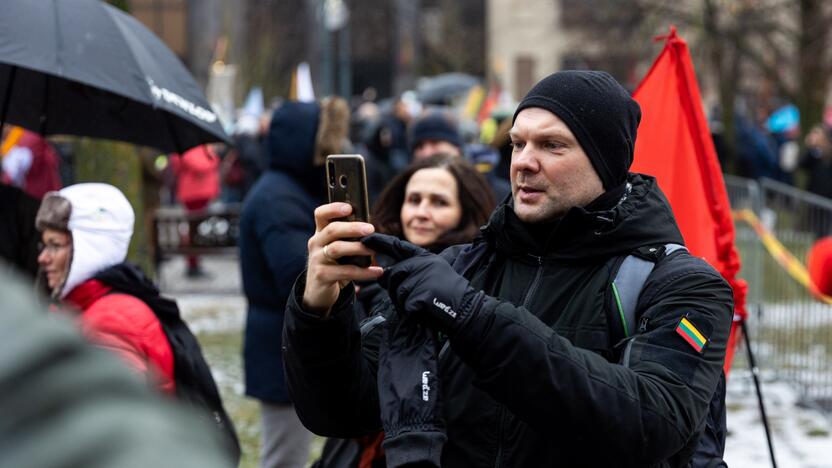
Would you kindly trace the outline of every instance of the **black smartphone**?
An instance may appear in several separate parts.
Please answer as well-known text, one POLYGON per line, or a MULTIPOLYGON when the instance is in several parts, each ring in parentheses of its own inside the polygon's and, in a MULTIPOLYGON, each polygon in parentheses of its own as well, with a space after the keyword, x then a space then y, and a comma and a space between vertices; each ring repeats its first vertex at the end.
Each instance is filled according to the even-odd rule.
MULTIPOLYGON (((329 202, 342 202, 349 203, 352 207, 352 213, 346 217, 338 219, 342 221, 357 221, 369 223, 370 219, 365 165, 363 157, 357 154, 342 155, 338 154, 326 156, 326 172, 329 202)), ((347 256, 339 258, 338 262, 344 264, 352 264, 362 267, 369 267, 371 263, 371 256, 347 256)))

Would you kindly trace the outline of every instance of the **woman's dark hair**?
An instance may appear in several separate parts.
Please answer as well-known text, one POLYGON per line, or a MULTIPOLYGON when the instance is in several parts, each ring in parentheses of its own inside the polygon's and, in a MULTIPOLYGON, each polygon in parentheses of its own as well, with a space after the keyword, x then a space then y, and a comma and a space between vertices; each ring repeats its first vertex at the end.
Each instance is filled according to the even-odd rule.
POLYGON ((382 192, 373 207, 371 218, 378 232, 395 236, 404 239, 403 228, 401 222, 401 208, 405 200, 406 187, 413 174, 422 169, 438 168, 447 170, 456 180, 461 210, 461 217, 458 225, 443 234, 428 248, 434 252, 452 245, 470 242, 477 234, 480 226, 487 222, 496 204, 491 189, 485 178, 469 163, 461 157, 441 154, 413 163, 391 181, 382 192))

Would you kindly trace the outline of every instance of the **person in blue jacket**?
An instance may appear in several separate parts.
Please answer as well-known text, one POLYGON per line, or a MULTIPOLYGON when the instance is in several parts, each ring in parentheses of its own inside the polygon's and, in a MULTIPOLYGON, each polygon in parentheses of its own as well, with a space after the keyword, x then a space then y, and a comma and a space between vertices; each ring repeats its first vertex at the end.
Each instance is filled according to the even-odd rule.
POLYGON ((239 244, 243 286, 248 303, 248 310, 244 342, 244 357, 246 394, 261 401, 261 467, 300 467, 306 464, 311 435, 298 420, 288 395, 281 360, 282 333, 285 305, 295 279, 305 268, 307 239, 315 232, 314 209, 325 202, 326 197, 324 161, 327 154, 343 152, 349 125, 349 110, 344 100, 332 98, 319 103, 286 102, 274 111, 267 137, 269 167, 255 184, 245 199, 241 215, 239 244))

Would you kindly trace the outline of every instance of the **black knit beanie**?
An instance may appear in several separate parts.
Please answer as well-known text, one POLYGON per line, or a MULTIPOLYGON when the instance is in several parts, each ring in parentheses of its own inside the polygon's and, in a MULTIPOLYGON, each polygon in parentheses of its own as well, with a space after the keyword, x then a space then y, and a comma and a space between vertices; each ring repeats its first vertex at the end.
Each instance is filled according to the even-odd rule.
POLYGON ((410 130, 409 146, 411 151, 423 141, 428 140, 446 141, 461 149, 463 146, 463 142, 456 124, 450 117, 443 114, 444 113, 434 111, 423 116, 414 122, 410 130))
POLYGON ((536 84, 521 101, 514 115, 513 121, 524 108, 536 107, 551 111, 568 126, 589 158, 605 189, 609 190, 625 182, 629 168, 633 161, 634 144, 641 115, 639 104, 631 98, 626 90, 608 73, 600 71, 561 71, 545 78, 536 84))

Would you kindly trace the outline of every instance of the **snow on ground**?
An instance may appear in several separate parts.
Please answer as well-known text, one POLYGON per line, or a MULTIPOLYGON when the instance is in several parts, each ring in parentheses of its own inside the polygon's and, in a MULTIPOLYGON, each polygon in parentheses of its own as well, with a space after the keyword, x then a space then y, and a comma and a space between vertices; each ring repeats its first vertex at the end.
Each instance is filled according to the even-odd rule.
MULTIPOLYGON (((832 468, 832 425, 828 415, 800 404, 797 391, 785 382, 773 380, 765 374, 761 377, 766 411, 773 438, 774 450, 778 468, 832 468)), ((728 413, 727 421, 729 433, 726 443, 725 460, 730 468, 746 468, 771 466, 770 458, 754 385, 749 371, 735 368, 731 373, 728 383, 726 402, 728 413)))
POLYGON ((192 293, 184 294, 170 294, 172 298, 176 299, 183 317, 195 334, 242 330, 245 322, 245 315, 247 304, 246 299, 239 295, 196 294, 192 293))

